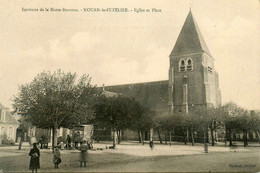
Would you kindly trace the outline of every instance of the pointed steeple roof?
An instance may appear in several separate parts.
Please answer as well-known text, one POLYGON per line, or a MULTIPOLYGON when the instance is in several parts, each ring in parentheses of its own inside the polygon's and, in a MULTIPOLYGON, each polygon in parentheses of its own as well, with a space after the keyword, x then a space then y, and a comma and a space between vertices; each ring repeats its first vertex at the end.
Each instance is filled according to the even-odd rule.
POLYGON ((197 24, 192 14, 191 9, 187 17, 180 33, 177 40, 175 45, 170 55, 170 56, 187 54, 192 53, 205 52, 211 56, 210 52, 205 42, 197 24))

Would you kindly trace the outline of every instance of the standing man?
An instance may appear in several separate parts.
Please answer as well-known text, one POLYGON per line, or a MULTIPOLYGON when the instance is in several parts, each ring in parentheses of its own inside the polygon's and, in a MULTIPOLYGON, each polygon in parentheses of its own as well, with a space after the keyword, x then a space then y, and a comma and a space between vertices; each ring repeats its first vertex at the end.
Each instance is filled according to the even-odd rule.
POLYGON ((69 134, 67 136, 67 144, 66 148, 69 149, 71 149, 71 138, 69 134))

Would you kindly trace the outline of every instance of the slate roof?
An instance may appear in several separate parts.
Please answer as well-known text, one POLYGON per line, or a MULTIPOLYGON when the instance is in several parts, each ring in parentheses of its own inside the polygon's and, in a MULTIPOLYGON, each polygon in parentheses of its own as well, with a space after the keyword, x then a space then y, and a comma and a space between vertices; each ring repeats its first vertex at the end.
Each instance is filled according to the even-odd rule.
POLYGON ((190 11, 187 17, 180 33, 173 49, 170 55, 171 56, 181 55, 186 54, 202 52, 204 52, 211 56, 211 54, 205 42, 198 26, 193 16, 191 11, 190 11))
MULTIPOLYGON (((6 112, 6 114, 5 121, 3 122, 1 121, 1 117, 0 119, 0 123, 7 124, 20 124, 12 115, 8 110, 6 112)), ((7 109, 8 108, 5 108, 0 102, 0 114, 1 116, 1 112, 3 109, 7 109)))
POLYGON ((166 110, 168 107, 168 80, 162 80, 164 81, 146 82, 142 83, 128 84, 111 86, 107 86, 105 87, 105 91, 106 91, 119 94, 126 97, 133 97, 138 101, 145 106, 152 108, 154 110, 166 110))

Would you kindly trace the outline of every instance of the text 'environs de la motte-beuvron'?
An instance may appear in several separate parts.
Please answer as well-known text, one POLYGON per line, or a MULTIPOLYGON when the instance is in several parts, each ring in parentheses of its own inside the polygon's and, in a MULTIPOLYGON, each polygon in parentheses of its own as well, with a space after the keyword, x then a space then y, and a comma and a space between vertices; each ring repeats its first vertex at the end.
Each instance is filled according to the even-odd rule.
POLYGON ((24 8, 23 6, 22 11, 25 12, 94 12, 92 13, 99 12, 133 12, 137 13, 150 12, 162 12, 162 10, 161 9, 153 8, 146 8, 148 9, 142 8, 135 8, 131 9, 127 8, 84 8, 80 9, 74 8, 24 8))

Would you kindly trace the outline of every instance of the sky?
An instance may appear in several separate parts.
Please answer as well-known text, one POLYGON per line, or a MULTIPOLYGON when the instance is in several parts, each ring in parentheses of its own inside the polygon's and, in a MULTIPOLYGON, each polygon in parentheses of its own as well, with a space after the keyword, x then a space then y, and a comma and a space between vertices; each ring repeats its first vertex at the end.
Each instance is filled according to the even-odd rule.
POLYGON ((79 75, 88 74, 92 77, 92 84, 98 86, 134 83, 164 80, 168 80, 169 57, 189 11, 190 7, 210 51, 215 60, 215 68, 219 74, 219 81, 222 94, 222 103, 232 101, 247 109, 260 109, 260 67, 260 53, 259 49, 260 41, 260 5, 258 0, 212 0, 208 1, 202 0, 90 0, 80 0, 76 1, 60 0, 53 1, 49 0, 40 1, 26 0, 11 1, 7 0, 2 0, 0 7, 0 103, 11 109, 12 99, 19 91, 19 85, 31 82, 36 75, 45 70, 53 71, 60 69, 66 72, 75 72, 79 75), (84 8, 128 8, 129 12, 84 12, 84 8), (28 9, 43 8, 56 8, 79 9, 79 12, 22 11, 22 8, 28 9), (134 8, 149 9, 156 8, 159 12, 134 12, 134 8))

